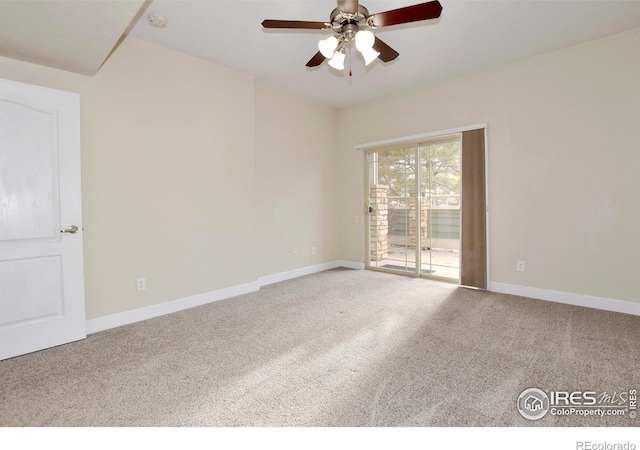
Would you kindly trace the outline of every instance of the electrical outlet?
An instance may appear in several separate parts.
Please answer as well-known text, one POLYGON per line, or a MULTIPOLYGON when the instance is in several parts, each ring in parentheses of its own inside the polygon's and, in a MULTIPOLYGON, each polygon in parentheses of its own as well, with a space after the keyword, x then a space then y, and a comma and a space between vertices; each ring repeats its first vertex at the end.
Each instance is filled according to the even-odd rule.
POLYGON ((293 251, 293 257, 296 258, 297 258, 298 254, 297 250, 295 248, 293 251))
POLYGON ((359 223, 359 216, 355 215, 357 216, 354 216, 354 223, 357 224, 359 223))
POLYGON ((516 267, 517 271, 521 271, 521 272, 525 271, 525 262, 523 261, 517 261, 517 263, 516 267))
POLYGON ((146 279, 144 278, 138 278, 136 284, 137 282, 137 291, 141 291, 146 290, 146 279))
POLYGON ((311 249, 311 253, 312 255, 316 255, 317 251, 316 253, 316 248, 314 245, 311 249))

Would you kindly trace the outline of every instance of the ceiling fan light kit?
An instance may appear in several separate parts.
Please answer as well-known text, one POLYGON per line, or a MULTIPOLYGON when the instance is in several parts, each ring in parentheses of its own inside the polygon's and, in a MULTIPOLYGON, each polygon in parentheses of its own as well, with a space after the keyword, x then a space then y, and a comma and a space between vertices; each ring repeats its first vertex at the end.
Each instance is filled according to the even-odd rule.
POLYGON ((332 58, 340 42, 335 36, 331 36, 325 40, 321 40, 318 44, 318 47, 320 51, 325 58, 332 58))
POLYGON ((315 67, 320 65, 324 60, 329 59, 329 66, 344 71, 345 47, 354 43, 356 48, 362 55, 367 66, 378 58, 385 62, 393 61, 400 54, 375 36, 370 29, 438 18, 443 8, 437 0, 370 15, 367 9, 356 0, 338 0, 338 7, 332 11, 329 22, 316 22, 285 20, 264 20, 261 25, 265 28, 278 29, 296 29, 331 30, 336 34, 318 42, 318 52, 307 62, 306 67, 315 67))
POLYGON ((337 51, 335 53, 331 59, 330 58, 329 65, 332 67, 338 70, 344 70, 345 51, 343 47, 337 51))
POLYGON ((356 49, 362 52, 372 49, 375 42, 375 38, 373 33, 368 30, 361 30, 356 33, 355 37, 355 41, 356 49))
POLYGON ((380 54, 380 52, 378 52, 372 48, 368 49, 364 49, 366 50, 362 51, 361 52, 365 60, 365 66, 367 66, 377 59, 380 54))

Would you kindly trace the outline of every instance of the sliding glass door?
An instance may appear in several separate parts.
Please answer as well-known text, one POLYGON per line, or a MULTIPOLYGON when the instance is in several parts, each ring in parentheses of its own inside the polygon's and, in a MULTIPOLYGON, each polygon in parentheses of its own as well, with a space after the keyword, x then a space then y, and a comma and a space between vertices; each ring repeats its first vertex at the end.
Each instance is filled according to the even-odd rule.
POLYGON ((413 225, 411 210, 416 200, 415 193, 417 176, 416 165, 417 148, 413 147, 392 149, 382 152, 372 152, 367 154, 368 190, 367 194, 369 230, 368 246, 369 266, 390 270, 408 272, 416 272, 416 246, 411 237, 415 235, 411 230, 413 225))
POLYGON ((461 157, 460 137, 420 145, 420 158, 421 182, 423 190, 422 211, 423 231, 421 265, 424 273, 432 274, 436 276, 453 280, 459 280, 460 276, 461 198, 461 157))
POLYGON ((414 145, 371 150, 366 153, 367 201, 368 206, 367 267, 377 269, 421 276, 430 276, 458 282, 460 277, 460 135, 455 135, 418 143, 414 145))

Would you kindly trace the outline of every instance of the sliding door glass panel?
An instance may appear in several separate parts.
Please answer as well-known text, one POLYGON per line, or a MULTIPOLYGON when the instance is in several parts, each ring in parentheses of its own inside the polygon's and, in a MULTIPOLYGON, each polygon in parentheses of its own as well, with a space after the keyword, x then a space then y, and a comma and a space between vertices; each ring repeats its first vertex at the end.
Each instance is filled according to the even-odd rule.
POLYGON ((435 139, 416 145, 367 153, 367 189, 368 211, 367 262, 368 267, 382 268, 387 270, 459 281, 460 277, 461 208, 461 135, 452 135, 435 139))
POLYGON ((416 160, 417 148, 412 147, 376 152, 367 153, 368 223, 368 266, 403 272, 416 272, 415 219, 417 201, 416 192, 417 183, 416 160))
POLYGON ((420 174, 422 198, 420 216, 421 244, 421 273, 431 276, 455 280, 460 280, 460 252, 461 154, 460 137, 455 137, 423 144, 419 148, 420 158, 420 174))

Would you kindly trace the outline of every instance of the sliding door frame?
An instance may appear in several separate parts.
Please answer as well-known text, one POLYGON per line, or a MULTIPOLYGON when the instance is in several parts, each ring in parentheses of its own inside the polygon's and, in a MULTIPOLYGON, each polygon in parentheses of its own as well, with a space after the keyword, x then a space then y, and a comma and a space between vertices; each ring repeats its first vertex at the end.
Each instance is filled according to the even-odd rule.
MULTIPOLYGON (((473 125, 454 128, 372 142, 358 144, 353 148, 361 152, 363 183, 363 191, 360 199, 364 199, 368 189, 368 169, 367 154, 379 150, 397 145, 408 146, 416 145, 416 156, 419 151, 418 145, 426 140, 431 140, 450 135, 480 129, 484 129, 485 187, 485 212, 486 216, 485 225, 487 289, 491 284, 490 269, 490 238, 489 234, 490 226, 489 189, 489 161, 488 128, 487 122, 473 125)), ((365 200, 363 210, 365 214, 362 224, 364 228, 364 242, 363 261, 367 269, 397 274, 398 272, 370 266, 367 262, 370 256, 367 252, 369 248, 370 235, 368 204, 365 200)), ((421 265, 417 265, 417 269, 414 273, 406 272, 406 276, 421 277, 421 265)), ((418 188, 417 199, 418 205, 421 206, 422 196, 418 188)), ((452 282, 452 280, 432 276, 428 278, 452 282)), ((417 233, 418 246, 421 233, 417 233)), ((418 257, 416 262, 418 263, 420 258, 418 257)))

